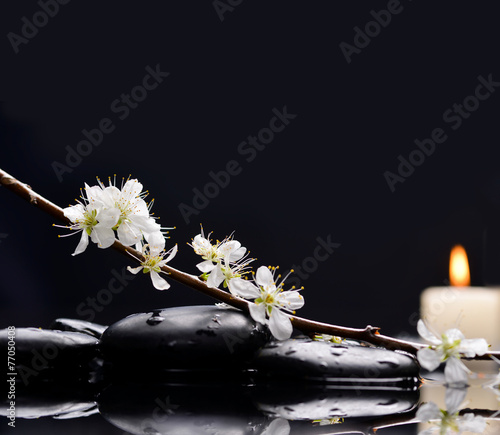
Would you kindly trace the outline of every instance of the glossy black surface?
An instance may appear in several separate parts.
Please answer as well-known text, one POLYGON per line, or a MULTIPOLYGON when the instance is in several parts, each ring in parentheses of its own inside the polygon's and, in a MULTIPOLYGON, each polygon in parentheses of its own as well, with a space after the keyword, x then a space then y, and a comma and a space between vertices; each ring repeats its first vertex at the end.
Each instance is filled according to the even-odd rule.
POLYGON ((223 309, 213 306, 205 306, 177 307, 132 315, 112 325, 103 333, 100 343, 100 348, 105 358, 117 365, 136 365, 140 368, 155 366, 172 369, 198 368, 202 369, 210 367, 231 369, 239 368, 234 364, 241 364, 251 359, 254 353, 269 340, 269 335, 265 328, 240 311, 231 309, 223 309))

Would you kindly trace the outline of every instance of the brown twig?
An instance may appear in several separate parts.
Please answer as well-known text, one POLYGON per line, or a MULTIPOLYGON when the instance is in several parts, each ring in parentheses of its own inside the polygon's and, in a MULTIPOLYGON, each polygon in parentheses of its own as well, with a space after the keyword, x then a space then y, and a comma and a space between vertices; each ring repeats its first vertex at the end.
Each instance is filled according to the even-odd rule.
MULTIPOLYGON (((381 346, 393 350, 401 350, 414 354, 426 345, 420 343, 410 342, 379 334, 379 328, 370 326, 361 329, 338 326, 314 321, 293 315, 292 320, 294 327, 306 334, 323 333, 366 342, 377 346, 381 346)), ((32 190, 30 186, 16 179, 0 168, 0 185, 5 187, 61 222, 68 225, 71 223, 64 215, 63 209, 32 190)), ((178 270, 169 266, 163 266, 162 271, 168 274, 171 279, 203 293, 215 299, 247 312, 249 303, 244 299, 236 297, 225 291, 210 287, 196 276, 178 270)), ((142 254, 134 248, 127 246, 116 240, 112 246, 116 250, 129 257, 133 257, 139 263, 144 260, 142 254)), ((491 355, 500 358, 500 352, 491 352, 481 357, 476 357, 472 359, 488 359, 491 355)))

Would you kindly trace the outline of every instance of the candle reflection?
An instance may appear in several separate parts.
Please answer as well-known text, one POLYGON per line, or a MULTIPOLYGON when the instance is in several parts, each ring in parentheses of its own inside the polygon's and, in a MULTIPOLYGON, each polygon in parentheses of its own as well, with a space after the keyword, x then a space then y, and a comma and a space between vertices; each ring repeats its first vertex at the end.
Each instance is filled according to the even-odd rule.
POLYGON ((477 286, 470 286, 471 280, 467 255, 463 246, 457 245, 452 250, 450 255, 449 276, 451 286, 431 287, 423 291, 421 295, 421 317, 431 329, 439 335, 449 329, 456 328, 460 329, 467 338, 484 338, 492 346, 491 350, 497 350, 500 346, 500 290, 496 288, 489 288, 477 286))

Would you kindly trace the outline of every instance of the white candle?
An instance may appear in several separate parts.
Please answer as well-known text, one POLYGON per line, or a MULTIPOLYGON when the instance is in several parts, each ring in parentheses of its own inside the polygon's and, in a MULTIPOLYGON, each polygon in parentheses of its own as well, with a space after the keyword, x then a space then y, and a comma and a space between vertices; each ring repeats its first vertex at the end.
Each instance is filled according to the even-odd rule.
POLYGON ((500 349, 500 289, 496 288, 476 287, 469 287, 470 279, 467 257, 464 250, 460 245, 452 249, 450 260, 450 287, 432 287, 425 290, 421 295, 421 310, 420 317, 436 332, 441 333, 451 328, 458 328, 463 332, 466 338, 485 338, 490 345, 492 350, 500 349))

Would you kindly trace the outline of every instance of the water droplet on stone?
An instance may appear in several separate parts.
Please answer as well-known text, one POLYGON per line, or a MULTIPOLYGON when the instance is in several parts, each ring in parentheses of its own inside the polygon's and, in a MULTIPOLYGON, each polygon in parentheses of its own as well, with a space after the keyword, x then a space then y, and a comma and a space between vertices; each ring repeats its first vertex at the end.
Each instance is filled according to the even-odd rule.
POLYGON ((146 323, 152 326, 154 326, 164 321, 165 319, 165 318, 159 315, 157 315, 153 314, 151 317, 146 320, 146 323))
POLYGON ((395 399, 391 399, 384 402, 380 402, 376 405, 383 406, 390 406, 395 405, 399 402, 395 399))
POLYGON ((345 351, 345 349, 344 348, 332 347, 330 350, 331 354, 335 356, 338 356, 342 355, 345 351))
POLYGON ((386 359, 377 361, 378 363, 379 364, 384 365, 388 365, 393 368, 396 368, 400 366, 400 364, 398 360, 397 359, 387 358, 386 359))
POLYGON ((212 318, 212 321, 220 325, 221 324, 220 320, 220 316, 221 315, 217 314, 212 318))

